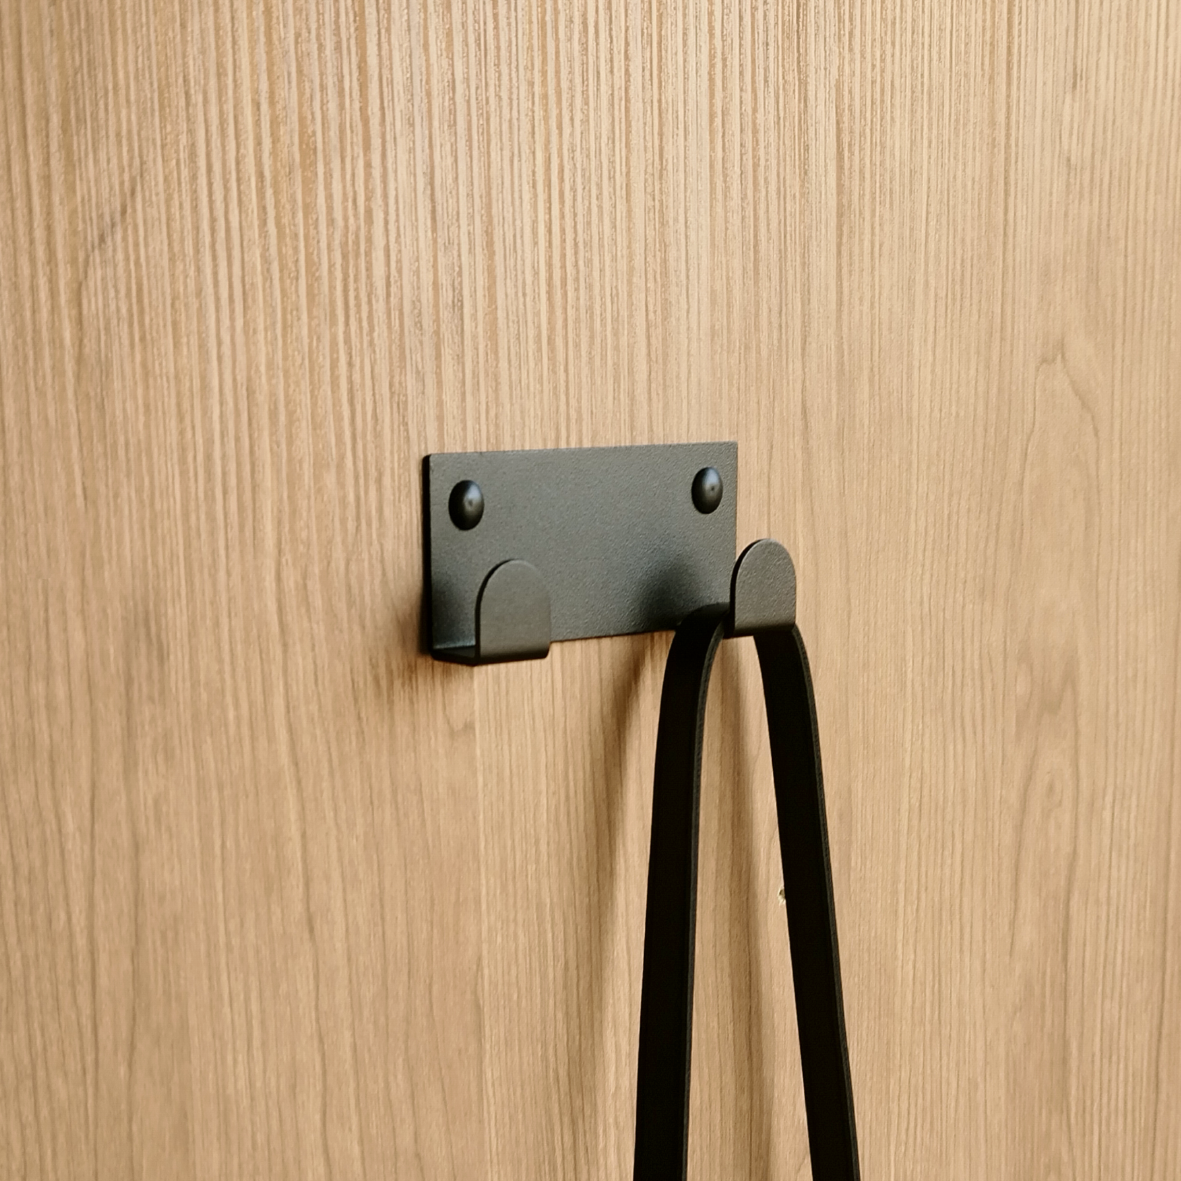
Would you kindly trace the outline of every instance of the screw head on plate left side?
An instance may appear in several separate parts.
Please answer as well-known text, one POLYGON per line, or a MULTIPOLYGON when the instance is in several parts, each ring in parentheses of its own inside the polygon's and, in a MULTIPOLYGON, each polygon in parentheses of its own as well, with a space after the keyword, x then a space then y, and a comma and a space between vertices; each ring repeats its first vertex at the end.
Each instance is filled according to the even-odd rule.
POLYGON ((452 521, 457 528, 465 531, 478 526, 483 514, 485 505, 483 493, 478 484, 471 480, 462 480, 453 487, 449 500, 449 513, 452 521))

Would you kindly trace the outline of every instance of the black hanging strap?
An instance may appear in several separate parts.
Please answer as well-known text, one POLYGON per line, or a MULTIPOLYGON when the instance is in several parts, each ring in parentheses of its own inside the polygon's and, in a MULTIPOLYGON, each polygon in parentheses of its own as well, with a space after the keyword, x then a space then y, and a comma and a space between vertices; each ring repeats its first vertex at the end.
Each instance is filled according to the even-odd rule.
MULTIPOLYGON (((670 652, 663 686, 657 744, 641 1002, 634 1181, 686 1181, 701 755, 706 694, 713 658, 721 638, 734 628, 732 609, 720 605, 693 612, 678 628, 670 652)), ((771 748, 800 1049, 813 1177, 818 1181, 859 1181, 859 1166, 844 1016, 815 704, 805 647, 796 626, 780 624, 743 629, 755 637, 763 681, 771 748)))

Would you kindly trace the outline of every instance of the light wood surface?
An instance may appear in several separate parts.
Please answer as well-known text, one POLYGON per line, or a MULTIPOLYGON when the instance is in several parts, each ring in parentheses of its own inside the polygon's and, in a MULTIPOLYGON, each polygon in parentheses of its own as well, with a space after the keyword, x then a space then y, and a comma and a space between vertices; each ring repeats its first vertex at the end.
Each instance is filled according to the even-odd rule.
MULTIPOLYGON (((792 549, 817 684, 863 1173, 868 1178, 1178 1178, 1181 1164, 1181 7, 1174 0, 786 3, 197 2, 0 0, 0 1176, 7 1178, 624 1178, 629 1177, 650 780, 665 635, 558 646, 546 662, 474 670, 436 665, 416 652, 420 586, 419 459, 432 450, 738 439, 740 540, 775 535, 792 549)), ((727 644, 714 677, 705 772, 692 1133, 693 1177, 809 1177, 766 744, 753 650, 727 644)))

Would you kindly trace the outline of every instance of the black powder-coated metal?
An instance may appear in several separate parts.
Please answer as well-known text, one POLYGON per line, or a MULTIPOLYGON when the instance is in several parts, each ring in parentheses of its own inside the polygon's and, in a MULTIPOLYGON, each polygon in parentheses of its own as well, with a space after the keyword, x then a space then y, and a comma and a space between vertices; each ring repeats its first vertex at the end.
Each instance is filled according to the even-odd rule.
POLYGON ((549 599, 551 641, 673 629, 696 607, 726 600, 736 547, 737 444, 733 442, 580 449, 433 454, 424 459, 424 628, 427 646, 436 659, 472 663, 545 655, 535 636, 528 651, 513 652, 509 632, 494 613, 479 614, 480 591, 492 570, 509 559, 527 562, 537 573, 549 599), (714 468, 725 491, 714 511, 704 515, 694 504, 693 482, 702 468, 714 468), (476 484, 483 506, 475 527, 458 528, 453 511, 466 523, 460 484, 476 484), (478 629, 487 642, 477 646, 478 629))
POLYGON ((462 531, 467 531, 477 526, 482 518, 484 507, 482 490, 474 481, 465 479, 455 485, 449 497, 449 515, 453 524, 462 531))
POLYGON ((729 443, 550 451, 437 454, 424 459, 424 641, 437 659, 472 664, 545 657, 551 641, 675 628, 663 685, 657 742, 640 1019, 634 1178, 638 1181, 686 1181, 687 1160, 701 760, 707 684, 718 644, 727 636, 754 636, 760 662, 770 740, 812 1171, 817 1181, 859 1181, 859 1170, 815 706, 806 652, 795 624, 796 582, 791 556, 776 541, 756 541, 734 563, 737 447, 729 443))
POLYGON ((723 481, 715 468, 707 466, 697 473, 692 486, 692 497, 695 507, 703 514, 709 514, 716 510, 722 499, 724 491, 723 481))
POLYGON ((542 577, 533 566, 521 560, 510 560, 494 568, 486 578, 480 590, 477 603, 477 629, 474 662, 485 663, 499 661, 544 658, 548 653, 551 629, 550 602, 542 577))

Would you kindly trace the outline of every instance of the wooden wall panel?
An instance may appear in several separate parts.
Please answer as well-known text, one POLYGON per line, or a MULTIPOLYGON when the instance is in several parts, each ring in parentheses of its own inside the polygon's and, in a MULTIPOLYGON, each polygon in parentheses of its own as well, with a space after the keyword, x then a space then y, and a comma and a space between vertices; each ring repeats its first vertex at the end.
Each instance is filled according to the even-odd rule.
MULTIPOLYGON (((437 666, 417 653, 420 568, 418 461, 431 450, 739 439, 739 539, 773 534, 793 550, 819 697, 857 1111, 867 1178, 1175 1177, 1181 1173, 1181 61, 1181 9, 1169 0, 855 4, 723 2, 350 3, 0 0, 0 1176, 11 1177, 629 1177, 650 779, 665 635, 558 646, 547 662, 474 670, 437 666)), ((728 645, 715 672, 706 755, 692 1142, 694 1176, 809 1176, 765 737, 752 651, 728 645)))

